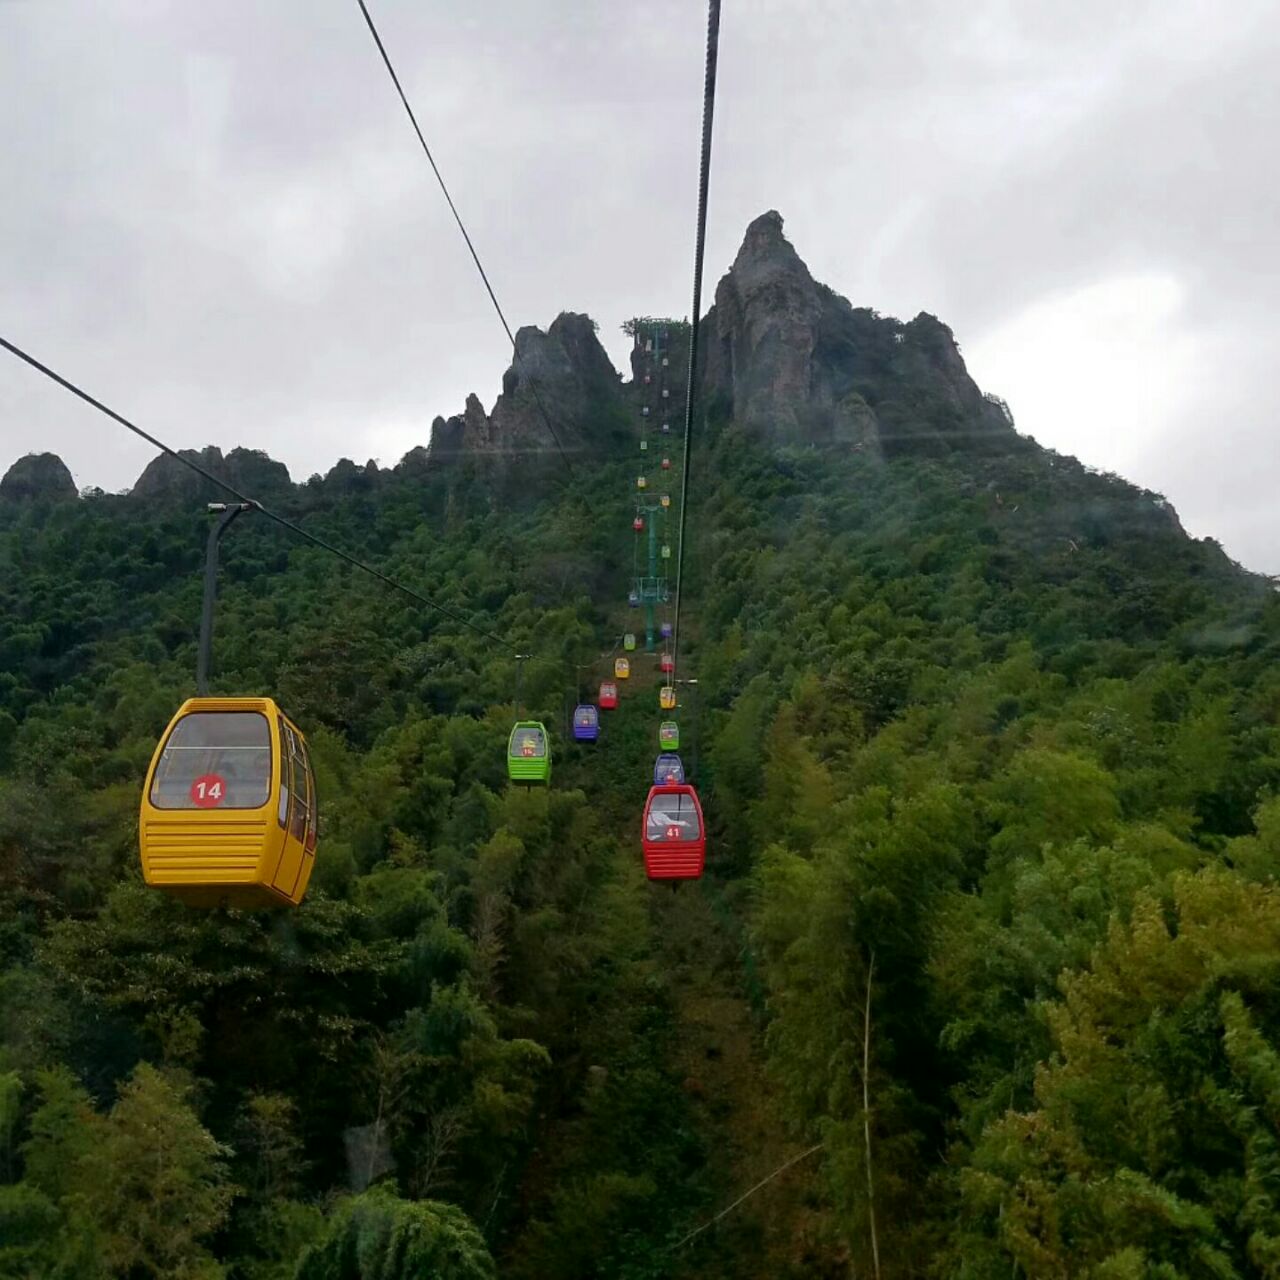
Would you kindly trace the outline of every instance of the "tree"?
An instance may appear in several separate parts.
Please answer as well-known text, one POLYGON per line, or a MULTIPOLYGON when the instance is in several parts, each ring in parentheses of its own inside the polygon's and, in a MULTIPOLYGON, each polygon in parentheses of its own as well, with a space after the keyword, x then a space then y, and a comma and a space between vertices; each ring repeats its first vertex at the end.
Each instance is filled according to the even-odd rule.
POLYGON ((1280 1265, 1280 1016, 1274 994, 1280 978, 1280 894, 1218 867, 1174 876, 1172 918, 1156 894, 1140 894, 1129 924, 1115 923, 1087 969, 1063 978, 1063 998, 1046 1009, 1056 1055, 1037 1071, 1034 1110, 1010 1111, 987 1127, 961 1180, 965 1206, 955 1250, 968 1278, 1007 1277, 1011 1261, 1028 1276, 1275 1276, 1280 1265))
POLYGON ((204 1242, 224 1223, 234 1190, 226 1181, 224 1162, 227 1151, 203 1127, 187 1103, 185 1087, 144 1062, 138 1066, 106 1117, 93 1112, 85 1095, 64 1072, 48 1074, 41 1082, 44 1101, 32 1118, 32 1136, 26 1147, 28 1178, 36 1189, 61 1203, 68 1225, 61 1251, 61 1264, 74 1274, 92 1258, 93 1273, 111 1277, 171 1277, 175 1280, 203 1280, 223 1275, 204 1242))
POLYGON ((405 1201, 384 1187, 376 1187, 344 1202, 332 1215, 324 1238, 305 1252, 296 1269, 296 1280, 443 1280, 495 1280, 496 1268, 482 1236, 467 1216, 454 1206, 431 1201, 405 1201))

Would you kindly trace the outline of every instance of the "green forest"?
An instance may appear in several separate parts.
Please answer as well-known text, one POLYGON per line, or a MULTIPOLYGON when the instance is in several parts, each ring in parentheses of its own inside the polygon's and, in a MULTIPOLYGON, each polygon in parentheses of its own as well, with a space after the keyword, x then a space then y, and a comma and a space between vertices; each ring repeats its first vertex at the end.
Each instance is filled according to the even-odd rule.
POLYGON ((319 778, 320 848, 307 900, 295 911, 192 910, 143 885, 136 842, 140 788, 159 735, 192 688, 207 516, 201 496, 0 502, 0 1278, 308 1280, 883 1277, 1214 1280, 1280 1274, 1280 611, 1270 585, 1182 532, 1164 500, 1017 437, 1009 450, 903 448, 883 460, 855 448, 770 445, 714 408, 692 457, 682 672, 700 681, 681 709, 709 830, 707 877, 674 889, 645 881, 638 835, 656 745, 657 683, 644 658, 596 744, 573 743, 566 718, 627 623, 632 467, 593 461, 586 487, 547 467, 499 505, 492 466, 475 460, 313 481, 270 497, 288 518, 527 649, 521 701, 553 733, 554 786, 509 788, 503 753, 516 708, 514 655, 251 514, 223 543, 213 691, 273 695, 306 732, 319 778), (792 1160, 797 1161, 718 1221, 726 1205, 792 1160))

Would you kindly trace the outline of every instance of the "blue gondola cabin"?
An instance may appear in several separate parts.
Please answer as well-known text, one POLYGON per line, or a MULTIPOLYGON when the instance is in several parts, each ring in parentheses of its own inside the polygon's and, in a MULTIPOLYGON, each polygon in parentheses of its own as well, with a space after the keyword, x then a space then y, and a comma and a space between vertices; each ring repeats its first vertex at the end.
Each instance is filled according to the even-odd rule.
POLYGON ((669 752, 665 752, 658 755, 655 760, 653 772, 653 785, 676 784, 682 784, 686 782, 685 772, 682 760, 679 754, 669 752))
POLYGON ((573 733, 576 741, 593 742, 598 740, 600 730, 598 708, 593 704, 580 704, 575 709, 573 717, 573 733))

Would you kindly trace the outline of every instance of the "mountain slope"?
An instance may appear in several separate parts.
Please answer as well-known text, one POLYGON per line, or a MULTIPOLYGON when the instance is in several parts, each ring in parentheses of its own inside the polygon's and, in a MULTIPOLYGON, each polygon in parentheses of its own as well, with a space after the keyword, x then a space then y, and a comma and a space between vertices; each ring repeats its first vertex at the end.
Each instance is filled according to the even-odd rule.
POLYGON ((594 749, 557 739, 556 785, 548 795, 507 789, 501 751, 514 710, 514 649, 532 647, 522 701, 557 730, 625 619, 634 447, 620 444, 632 391, 601 365, 585 317, 528 337, 574 446, 592 454, 593 507, 507 461, 547 445, 522 381, 392 471, 346 466, 296 487, 247 450, 217 458, 275 477, 275 502, 310 528, 512 640, 499 647, 379 587, 264 520, 244 519, 226 539, 215 665, 218 689, 275 691, 308 731, 320 776, 322 843, 312 894, 289 916, 189 912, 141 887, 134 844, 138 786, 157 735, 191 684, 205 514, 157 468, 150 500, 59 492, 0 492, 0 960, 0 1271, 127 1275, 132 1265, 271 1278, 398 1224, 449 1242, 474 1275, 642 1277, 872 1275, 872 1223, 884 1275, 1185 1275, 1257 1273, 1274 1247, 1272 1086, 1280 1028, 1276 904, 1280 620, 1269 587, 1184 533, 1164 500, 1026 441, 969 379, 944 325, 877 318, 817 285, 766 214, 717 292, 704 385, 710 415, 693 460, 685 667, 701 684, 685 707, 712 834, 709 879, 672 895, 644 883, 634 841, 658 720, 644 672, 594 749), (685 1245, 684 1237, 786 1159, 818 1142, 822 1150, 685 1245), (136 1157, 145 1131, 192 1155, 175 1190, 136 1157), (400 1197, 331 1201, 373 1176, 394 1182, 400 1197), (162 1193, 191 1231, 176 1232, 151 1206, 162 1193), (500 498, 524 474, 518 505, 500 498))

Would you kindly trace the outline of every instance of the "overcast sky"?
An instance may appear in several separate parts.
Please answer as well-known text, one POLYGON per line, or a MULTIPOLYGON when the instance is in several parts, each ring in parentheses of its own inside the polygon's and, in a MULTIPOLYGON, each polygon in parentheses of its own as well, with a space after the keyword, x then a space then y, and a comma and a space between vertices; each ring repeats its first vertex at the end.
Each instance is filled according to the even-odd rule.
MULTIPOLYGON (((813 274, 854 301, 905 318, 927 309, 951 324, 979 384, 1009 400, 1020 431, 1170 496, 1193 534, 1214 536, 1249 567, 1280 573, 1280 469, 1272 424, 1280 324, 1280 6, 1273 0, 899 0, 725 0, 707 263, 709 295, 754 215, 774 207, 813 274)), ((352 0, 0 0, 0 332, 173 444, 264 447, 302 480, 344 456, 393 463, 474 390, 490 408, 510 352, 352 0)), ((391 53, 512 323, 546 325, 561 308, 590 312, 620 367, 627 347, 617 326, 632 313, 688 314, 705 14, 704 0, 369 0, 391 53)), ((127 488, 148 460, 148 448, 0 352, 0 469, 32 449, 58 451, 81 485, 127 488)))

